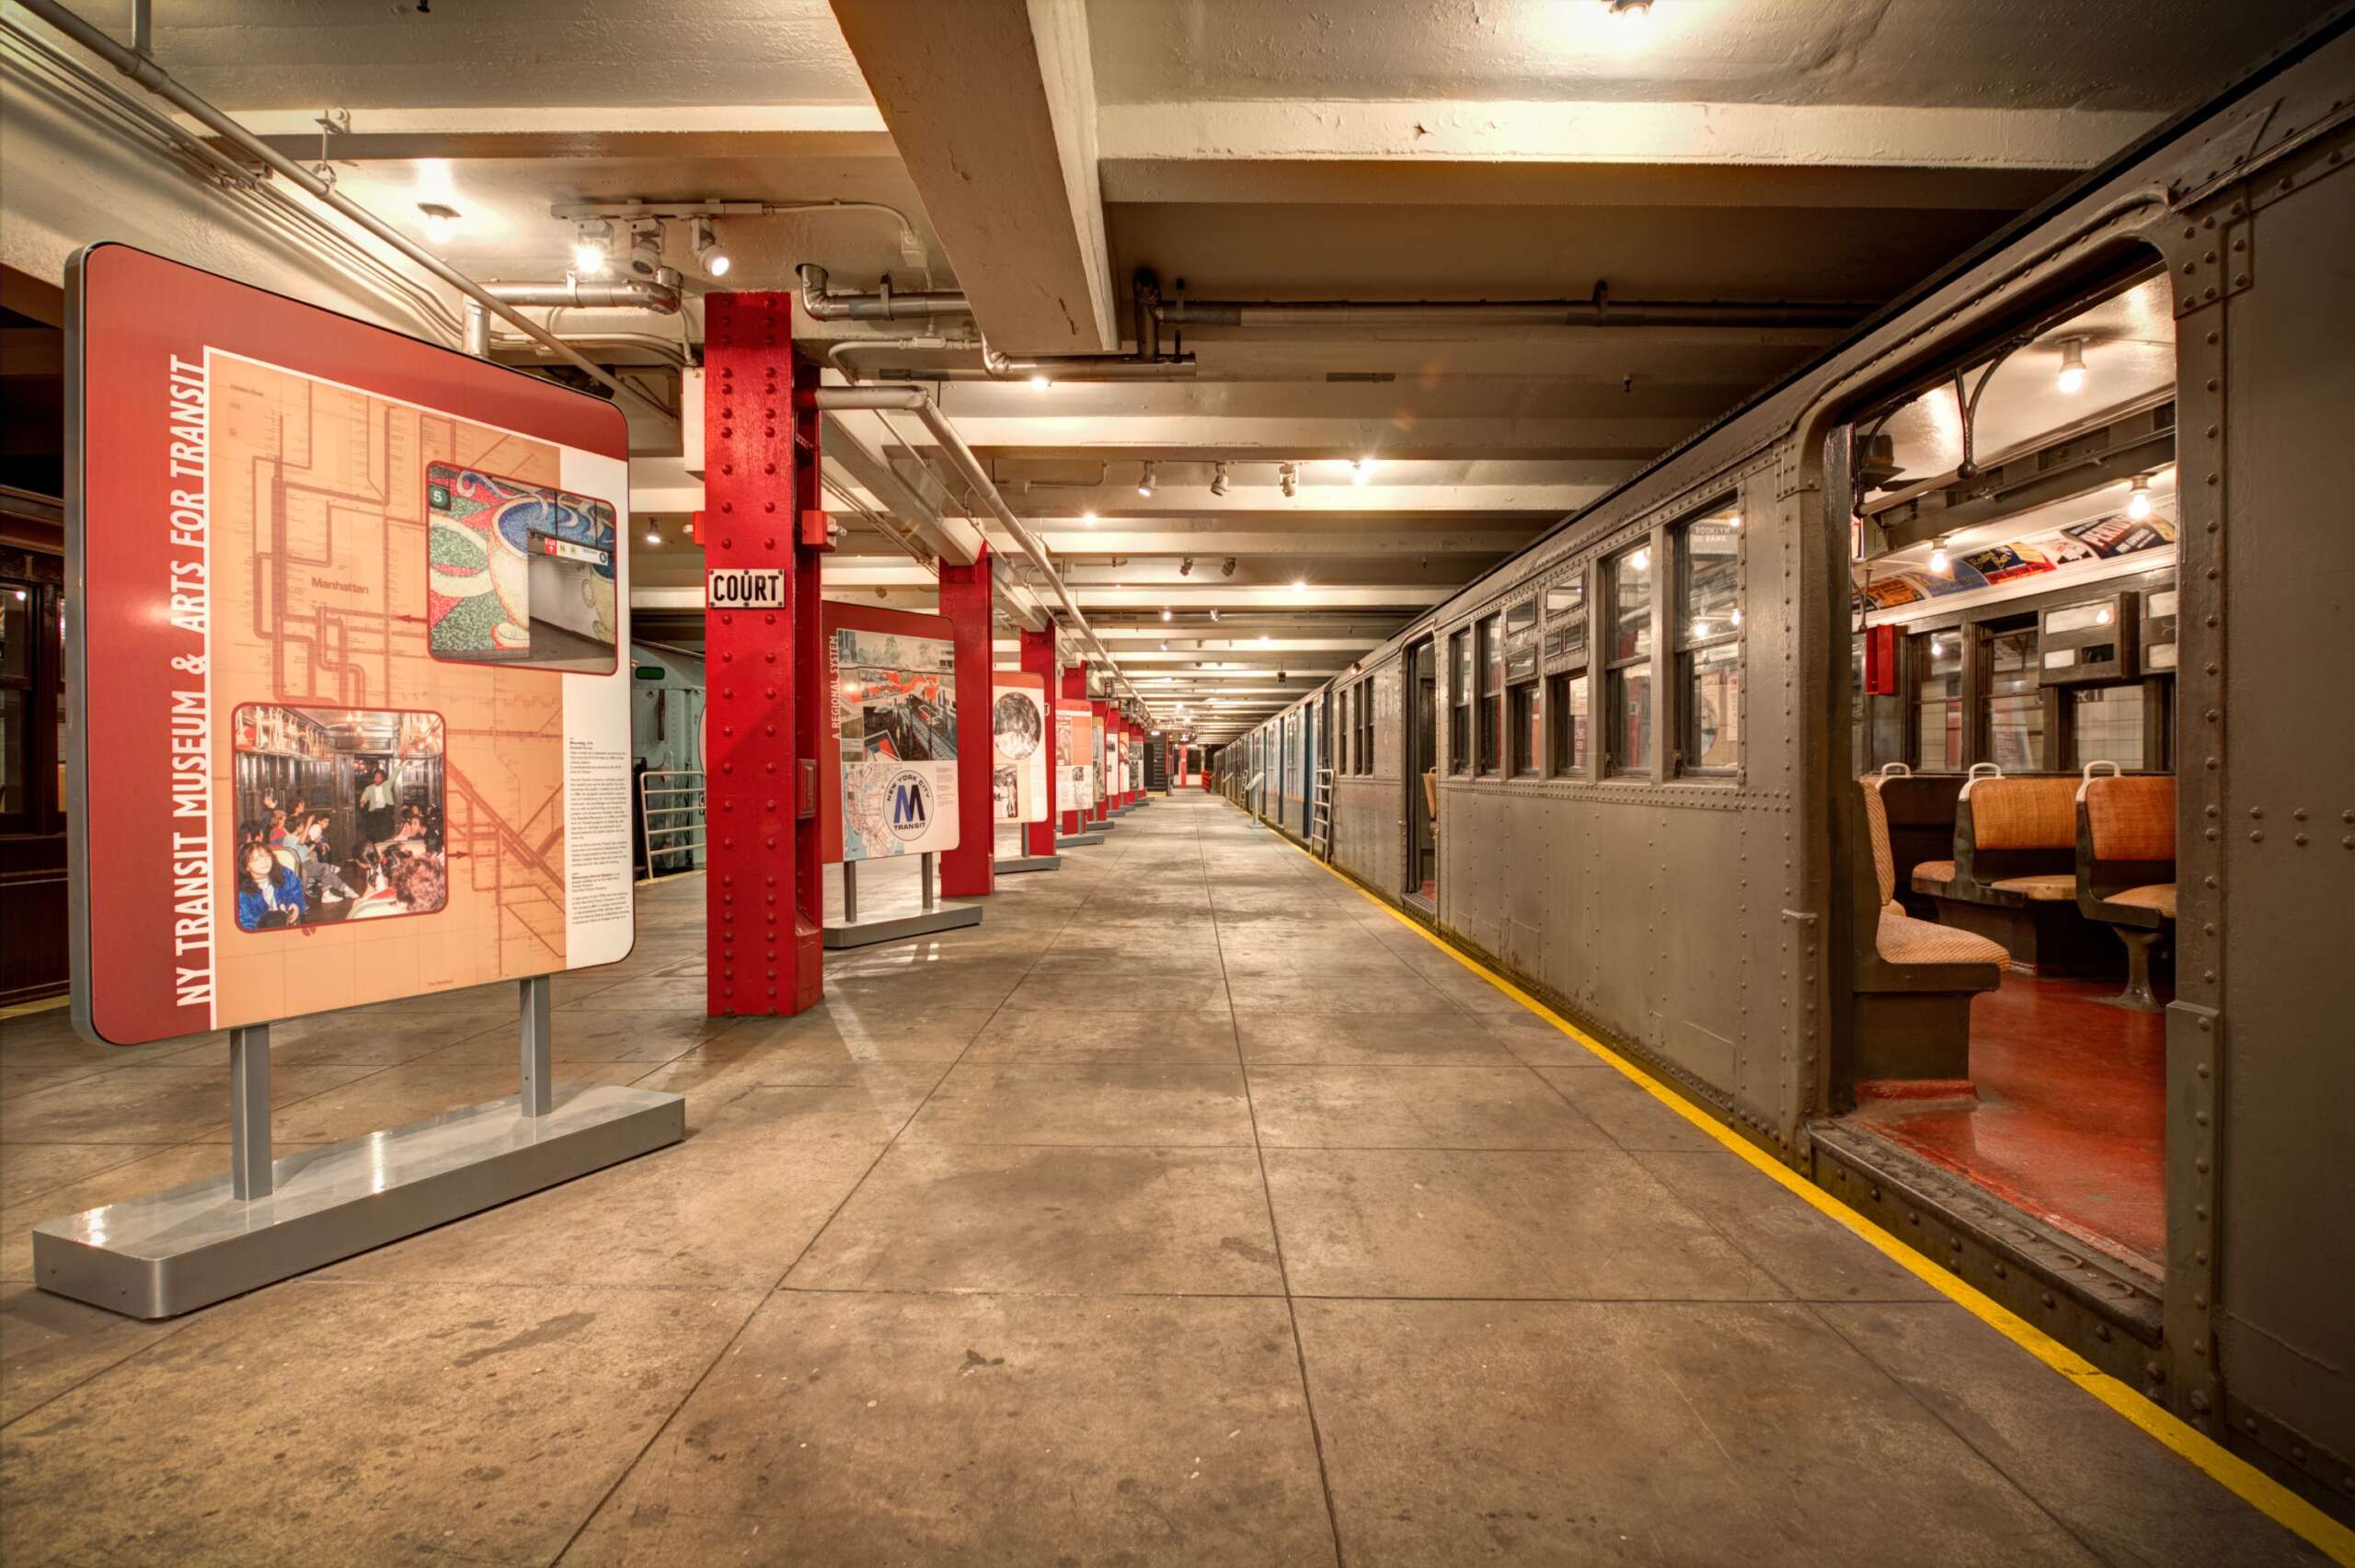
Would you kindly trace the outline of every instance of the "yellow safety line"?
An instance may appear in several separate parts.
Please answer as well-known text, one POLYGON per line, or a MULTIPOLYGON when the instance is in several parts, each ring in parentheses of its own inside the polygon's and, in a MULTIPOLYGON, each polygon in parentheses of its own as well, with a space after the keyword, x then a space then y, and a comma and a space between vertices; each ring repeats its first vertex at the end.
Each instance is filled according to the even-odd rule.
POLYGON ((0 1007, 0 1020, 45 1012, 66 1006, 70 1001, 70 996, 60 996, 48 999, 0 1007))
POLYGON ((1280 835, 1281 841, 1364 897, 1377 908, 1551 1024, 1753 1167, 1983 1321, 2094 1398, 2346 1568, 2355 1568, 2355 1531, 2186 1424, 1966 1282, 1951 1275, 1889 1230, 1763 1152, 1631 1059, 1602 1043, 1535 998, 1399 910, 1350 876, 1280 835))

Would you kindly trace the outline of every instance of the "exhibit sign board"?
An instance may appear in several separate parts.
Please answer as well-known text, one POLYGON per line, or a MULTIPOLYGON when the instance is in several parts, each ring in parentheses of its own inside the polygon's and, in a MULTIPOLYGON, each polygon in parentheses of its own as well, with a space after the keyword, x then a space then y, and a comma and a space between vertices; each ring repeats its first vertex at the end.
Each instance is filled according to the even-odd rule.
POLYGON ((821 835, 827 862, 854 862, 951 850, 959 843, 955 666, 950 624, 943 617, 825 601, 821 622, 828 655, 833 720, 827 733, 833 787, 820 790, 821 835))
POLYGON ((994 821, 1019 823, 1038 822, 1046 819, 1049 758, 1045 676, 1032 672, 1001 670, 994 671, 993 728, 994 821))
POLYGON ((1090 810, 1096 804, 1094 762, 1095 727, 1093 715, 1085 707, 1059 706, 1055 715, 1058 738, 1058 757, 1064 772, 1060 795, 1065 810, 1090 810))
POLYGON ((622 412, 598 398, 117 244, 80 251, 68 265, 69 788, 74 1016, 91 1037, 127 1045, 615 962, 633 943, 626 532, 627 435, 622 412))

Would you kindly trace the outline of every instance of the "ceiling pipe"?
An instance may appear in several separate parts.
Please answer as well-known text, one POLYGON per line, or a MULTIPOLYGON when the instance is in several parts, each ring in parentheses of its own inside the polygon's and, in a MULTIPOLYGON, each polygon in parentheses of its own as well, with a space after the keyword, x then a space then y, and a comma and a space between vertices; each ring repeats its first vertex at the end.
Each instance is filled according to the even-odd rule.
POLYGON ((1139 269, 1132 282, 1138 345, 1131 354, 1010 356, 983 345, 982 352, 982 371, 988 378, 1087 382, 1190 379, 1197 373, 1196 357, 1192 352, 1161 353, 1158 312, 1161 301, 1156 279, 1150 269, 1139 269))
POLYGON ((583 280, 575 276, 550 282, 521 281, 492 281, 482 286, 490 297, 513 304, 566 308, 640 309, 673 315, 682 308, 677 272, 665 267, 654 280, 583 280))
POLYGON ((803 262, 795 269, 802 285, 800 298, 804 312, 816 320, 884 320, 922 319, 943 315, 971 315, 973 308, 962 292, 939 291, 894 292, 887 279, 876 294, 827 291, 828 270, 816 263, 803 262))
POLYGON ((23 8, 149 92, 174 105, 248 156, 270 168, 462 294, 477 302, 618 395, 631 396, 667 418, 676 417, 656 400, 600 367, 488 292, 483 285, 450 266, 295 161, 280 153, 139 52, 126 48, 56 0, 21 0, 23 8))
POLYGON ((1155 300, 1150 310, 1156 323, 1246 328, 1320 326, 1552 326, 1607 327, 1706 326, 1757 329, 1846 327, 1864 320, 1877 306, 1855 303, 1614 301, 1602 282, 1589 298, 1515 301, 1365 301, 1338 300, 1266 301, 1155 300))
POLYGON ((1009 534, 1054 594, 1071 625, 1093 649, 1106 669, 1125 687, 1132 700, 1142 705, 1145 701, 1079 608, 1043 544, 1006 504, 985 468, 928 394, 917 387, 821 387, 797 394, 797 404, 823 412, 896 411, 914 414, 931 433, 985 507, 1009 534))

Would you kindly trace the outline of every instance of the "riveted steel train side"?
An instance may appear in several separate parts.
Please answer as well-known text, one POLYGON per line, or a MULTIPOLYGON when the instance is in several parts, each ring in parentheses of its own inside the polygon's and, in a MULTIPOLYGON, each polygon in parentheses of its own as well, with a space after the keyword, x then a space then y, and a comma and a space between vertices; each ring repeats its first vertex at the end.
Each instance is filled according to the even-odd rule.
MULTIPOLYGON (((2345 1157, 2355 1093, 2355 546, 2346 423, 2355 405, 2355 32, 2342 11, 2206 107, 2179 118, 1878 315, 1836 350, 1748 403, 1442 604, 1315 695, 1226 747, 1213 770, 1230 797, 1642 1060, 1700 1105, 2179 1415, 2346 1512, 2355 1495, 2355 1164, 2345 1157), (1857 779, 1870 769, 1953 778, 1992 745, 2015 749, 2016 774, 2078 774, 2081 752, 2142 747, 2124 772, 2174 776, 2174 997, 2149 1024, 2164 1074, 2159 1256, 2115 1257, 2007 1190, 1858 1128, 1851 1115, 1876 1082, 1936 1076, 1891 1053, 1931 985, 1889 953, 1882 920, 1925 910, 1914 887, 1877 885, 1877 811, 1857 779), (1948 554, 2006 485, 2051 486, 2070 463, 2143 507, 2129 459, 2173 476, 2169 554, 2115 559, 2116 520, 2067 522, 2057 556, 2144 622, 2139 724, 2111 725, 2056 660, 2115 651, 2055 634, 2045 601, 2005 597, 2005 564, 1949 599, 1948 554), (1923 411, 1963 413, 2002 363, 2068 369, 2103 332, 2062 329, 2138 305, 2158 313, 2138 352, 2172 338, 2167 372, 2114 417, 2041 434, 2020 463, 1988 445, 1919 482, 1892 475, 1886 435, 1923 411), (1940 705, 1947 631, 1979 659, 1951 684, 1985 692, 1978 716, 1940 705), (1883 655, 1912 637, 1923 662, 1901 692, 1883 655), (1317 768, 1332 767, 1329 830, 1314 814, 1317 768), (1972 621, 1973 593, 2028 626, 1972 621)), ((2005 543, 1984 553, 2016 565, 2039 552, 2005 543)), ((2076 492, 2020 490, 2055 507, 2076 492)))

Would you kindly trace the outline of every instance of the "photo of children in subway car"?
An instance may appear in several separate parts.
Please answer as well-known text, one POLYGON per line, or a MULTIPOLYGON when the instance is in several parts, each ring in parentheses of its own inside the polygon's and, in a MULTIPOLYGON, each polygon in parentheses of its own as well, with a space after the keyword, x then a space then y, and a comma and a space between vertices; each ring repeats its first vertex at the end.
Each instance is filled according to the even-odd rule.
POLYGON ((436 912, 447 902, 442 719, 431 712, 300 708, 246 704, 233 716, 236 839, 230 864, 237 926, 253 932, 436 912))

